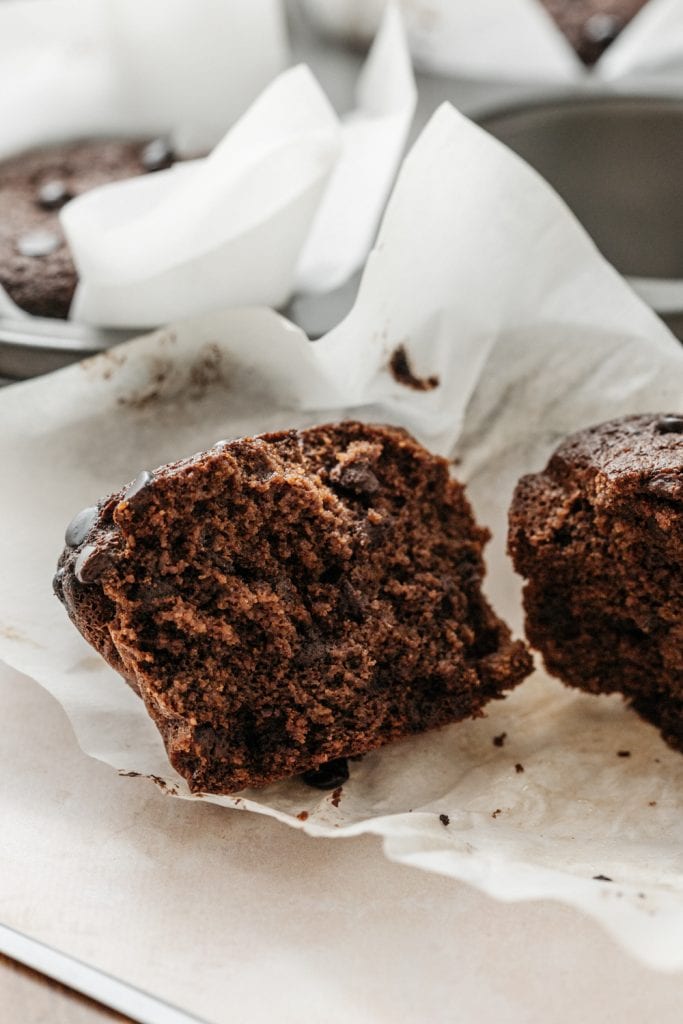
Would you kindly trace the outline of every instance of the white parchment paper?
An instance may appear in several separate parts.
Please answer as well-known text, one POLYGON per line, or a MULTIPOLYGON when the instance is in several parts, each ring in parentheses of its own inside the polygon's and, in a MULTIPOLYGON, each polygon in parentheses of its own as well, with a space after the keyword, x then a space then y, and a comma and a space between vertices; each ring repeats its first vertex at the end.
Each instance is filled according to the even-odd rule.
MULTIPOLYGON (((593 69, 586 69, 545 8, 535 0, 419 0, 399 0, 405 18, 411 50, 419 66, 426 69, 468 77, 562 85, 611 83, 664 76, 669 88, 683 85, 683 0, 651 0, 622 32, 593 69)), ((307 13, 322 30, 352 41, 363 41, 372 35, 387 0, 300 0, 307 13)))
POLYGON ((358 84, 356 109, 340 121, 311 72, 304 65, 285 71, 270 84, 207 157, 175 165, 169 170, 109 184, 86 193, 64 207, 60 218, 80 276, 70 313, 72 319, 97 325, 147 327, 229 306, 260 304, 279 307, 296 292, 326 291, 344 283, 365 262, 401 158, 416 103, 415 84, 402 23, 396 9, 388 8, 358 84))
POLYGON ((193 798, 168 765, 160 740, 140 701, 80 638, 51 592, 50 581, 70 516, 145 469, 204 448, 220 438, 349 416, 403 424, 425 444, 458 459, 479 519, 493 529, 487 588, 498 611, 520 629, 519 587, 504 552, 506 510, 518 475, 541 466, 562 435, 619 413, 680 409, 683 404, 683 350, 605 261, 556 195, 522 162, 447 106, 439 110, 403 166, 351 315, 313 346, 297 328, 268 309, 234 310, 185 322, 38 381, 13 386, 0 394, 0 455, 4 478, 0 500, 0 657, 37 680, 65 706, 84 751, 124 772, 152 776, 169 794, 264 813, 319 837, 380 833, 389 858, 466 880, 501 899, 555 898, 590 912, 639 957, 659 968, 683 968, 683 760, 616 698, 595 698, 564 689, 539 673, 483 718, 390 746, 355 763, 339 798, 308 789, 298 779, 232 797, 193 798), (438 375, 439 386, 426 394, 406 390, 386 371, 390 354, 403 343, 417 375, 438 375), (506 732, 502 748, 492 741, 506 732))

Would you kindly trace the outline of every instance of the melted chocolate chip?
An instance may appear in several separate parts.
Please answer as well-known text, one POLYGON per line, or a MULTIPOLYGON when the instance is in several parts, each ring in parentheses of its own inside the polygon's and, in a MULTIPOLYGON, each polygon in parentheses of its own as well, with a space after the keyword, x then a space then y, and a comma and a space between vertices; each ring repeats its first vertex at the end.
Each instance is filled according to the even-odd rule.
POLYGON ((109 558, 106 552, 95 545, 86 545, 79 554, 74 567, 74 573, 78 581, 84 584, 88 584, 93 582, 98 578, 109 563, 109 558))
POLYGON ((308 785, 312 787, 324 790, 331 790, 335 789, 344 783, 349 780, 349 772, 348 763, 346 758, 339 758, 330 761, 316 769, 305 773, 302 780, 308 785))
POLYGON ((672 415, 668 415, 660 417, 655 426, 656 433, 663 434, 683 434, 683 417, 672 415))
POLYGON ((73 197, 65 183, 57 179, 53 179, 47 181, 40 186, 37 197, 38 203, 43 209, 50 210, 55 210, 61 208, 73 197))
POLYGON ((62 241, 59 235, 54 232, 43 230, 34 230, 26 233, 20 236, 16 243, 16 248, 20 255, 27 257, 44 257, 50 255, 54 252, 62 245, 62 241))
POLYGON ((145 470, 142 470, 124 493, 123 498, 124 501, 129 501, 133 498, 149 484, 153 478, 151 473, 145 470))
POLYGON ((154 172, 166 169, 172 166, 174 159, 174 153, 168 141, 163 138, 158 138, 149 142, 143 149, 141 153, 141 162, 146 172, 154 172))
POLYGON ((596 13, 586 20, 583 30, 584 36, 589 42, 606 46, 614 41, 624 26, 622 20, 613 15, 605 13, 596 13))
POLYGON ((85 540, 96 521, 98 516, 98 507, 89 507, 82 510, 75 515, 67 527, 65 534, 65 542, 68 547, 73 548, 78 547, 85 540))

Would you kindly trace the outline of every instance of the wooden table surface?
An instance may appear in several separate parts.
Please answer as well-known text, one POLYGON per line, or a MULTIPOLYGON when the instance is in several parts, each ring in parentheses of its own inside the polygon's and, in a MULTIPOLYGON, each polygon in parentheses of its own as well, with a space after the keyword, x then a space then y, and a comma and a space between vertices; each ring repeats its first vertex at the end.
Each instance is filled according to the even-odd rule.
POLYGON ((0 1003, 2 1020, 19 1024, 130 1024, 129 1019, 104 1008, 97 1003, 5 957, 0 954, 0 1003))

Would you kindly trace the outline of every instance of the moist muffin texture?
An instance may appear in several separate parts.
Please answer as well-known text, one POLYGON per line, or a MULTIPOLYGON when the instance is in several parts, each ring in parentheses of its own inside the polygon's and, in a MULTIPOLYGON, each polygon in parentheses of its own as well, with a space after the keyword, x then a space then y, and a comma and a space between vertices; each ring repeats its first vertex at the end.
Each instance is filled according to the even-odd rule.
POLYGON ((28 152, 0 163, 0 283, 17 305, 33 315, 63 318, 67 317, 77 282, 77 273, 59 221, 59 210, 69 200, 95 187, 169 166, 173 157, 160 139, 151 143, 109 140, 75 142, 28 152))
POLYGON ((204 453, 141 476, 133 484, 72 520, 54 586, 77 628, 142 697, 164 740, 171 762, 194 790, 227 793, 312 770, 333 759, 363 753, 395 739, 479 714, 487 701, 519 683, 532 669, 526 645, 515 641, 481 594, 482 550, 489 533, 476 525, 462 487, 450 478, 448 462, 430 454, 401 429, 345 423, 225 442, 204 453))
POLYGON ((683 751, 683 415, 635 415, 588 429, 569 438, 557 449, 543 472, 521 478, 510 509, 509 547, 517 570, 527 580, 524 595, 527 636, 542 654, 548 671, 566 683, 593 693, 622 692, 641 716, 656 725, 670 744, 683 751))
POLYGON ((597 61, 625 27, 645 5, 648 0, 540 0, 543 5, 554 19, 584 63, 591 65, 597 61))

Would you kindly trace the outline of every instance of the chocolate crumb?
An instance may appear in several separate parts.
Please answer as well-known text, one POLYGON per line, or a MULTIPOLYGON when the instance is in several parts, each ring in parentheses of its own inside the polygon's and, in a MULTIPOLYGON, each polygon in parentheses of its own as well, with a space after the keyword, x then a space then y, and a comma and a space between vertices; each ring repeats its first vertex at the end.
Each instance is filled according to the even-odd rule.
POLYGON ((450 823, 450 819, 448 815, 446 814, 440 814, 439 817, 440 822, 441 822, 444 827, 448 827, 450 823))
POLYGON ((593 880, 596 880, 608 882, 613 882, 613 878, 606 876, 602 874, 597 874, 599 875, 593 876, 593 880))
POLYGON ((515 763, 515 770, 517 774, 525 773, 524 772, 524 768, 522 764, 521 763, 517 763, 516 765, 515 763))
POLYGON ((303 810, 296 815, 297 819, 303 822, 307 820, 309 816, 309 814, 307 811, 303 810))
POLYGON ((388 364, 392 375, 399 384, 420 392, 430 391, 439 386, 440 381, 438 376, 434 375, 425 378, 416 376, 411 367, 405 346, 401 344, 394 351, 388 364))
POLYGON ((651 807, 653 807, 657 806, 657 801, 655 800, 649 801, 649 804, 647 804, 651 807))
POLYGON ((492 813, 491 818, 495 819, 502 813, 501 809, 497 809, 492 813))
POLYGON ((337 787, 332 794, 331 801, 333 807, 338 808, 342 795, 343 790, 341 786, 337 787))
POLYGON ((120 777, 136 778, 141 776, 141 773, 135 771, 131 771, 125 772, 120 770, 118 773, 120 777))
POLYGON ((508 733, 504 732, 494 737, 492 742, 495 747, 501 748, 504 746, 508 733))
POLYGON ((631 756, 631 752, 627 750, 620 750, 617 752, 617 756, 621 758, 627 758, 631 756))

